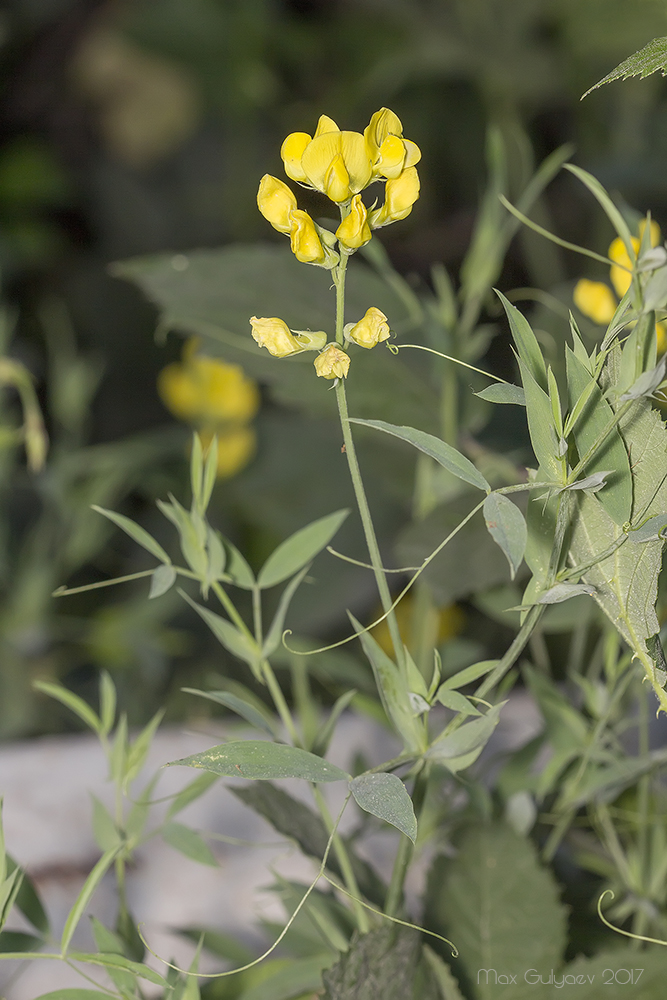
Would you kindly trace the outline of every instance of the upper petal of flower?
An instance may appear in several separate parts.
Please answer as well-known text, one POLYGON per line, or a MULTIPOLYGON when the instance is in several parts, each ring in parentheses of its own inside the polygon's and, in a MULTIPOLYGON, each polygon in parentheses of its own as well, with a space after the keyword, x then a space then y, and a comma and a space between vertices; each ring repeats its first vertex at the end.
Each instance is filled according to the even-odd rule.
POLYGON ((274 357, 286 357, 301 351, 302 349, 283 320, 277 317, 265 318, 260 318, 252 316, 250 320, 253 337, 260 347, 265 347, 274 357))
POLYGON ((300 183, 305 183, 307 179, 302 167, 301 162, 302 155, 306 147, 312 140, 310 135, 304 132, 294 132, 287 136, 282 145, 280 153, 284 163, 284 168, 288 177, 300 183))
POLYGON ((364 131, 364 136, 371 150, 375 152, 380 148, 382 144, 389 135, 402 137, 402 123, 396 114, 388 108, 382 108, 373 114, 368 125, 364 131))
POLYGON ((340 155, 349 177, 349 195, 357 193, 367 186, 372 176, 372 167, 364 139, 360 133, 350 132, 328 132, 314 138, 307 146, 302 156, 301 165, 308 180, 315 188, 327 194, 326 184, 327 176, 336 157, 340 155))
POLYGON ((266 173, 261 179, 257 197, 257 204, 262 215, 280 232, 289 233, 291 229, 290 216, 297 206, 296 198, 290 188, 282 181, 266 173))
POLYGON ((315 137, 332 132, 339 132, 340 130, 337 124, 329 117, 325 115, 320 115, 314 136, 315 137))

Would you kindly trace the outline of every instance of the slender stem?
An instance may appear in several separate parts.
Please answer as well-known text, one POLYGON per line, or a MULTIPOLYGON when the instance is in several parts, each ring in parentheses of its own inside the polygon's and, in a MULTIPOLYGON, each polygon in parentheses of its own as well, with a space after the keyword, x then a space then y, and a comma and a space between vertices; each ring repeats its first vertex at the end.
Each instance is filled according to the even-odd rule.
POLYGON ((268 659, 262 659, 260 666, 263 675, 277 711, 291 739, 296 746, 300 746, 301 741, 295 725, 288 705, 268 659))
MULTIPOLYGON (((337 857, 346 887, 351 896, 358 929, 361 934, 369 933, 370 926, 367 914, 363 906, 359 903, 360 892, 348 853, 340 834, 336 833, 333 836, 333 848, 337 857)), ((313 785, 313 794, 322 818, 329 833, 333 830, 333 821, 323 794, 317 785, 313 785)))
POLYGON ((387 621, 396 658, 399 664, 403 662, 403 648, 399 630, 392 604, 391 596, 384 572, 378 543, 362 479, 350 426, 344 381, 340 379, 336 388, 336 393, 347 460, 372 566, 383 610, 387 615, 387 621))
POLYGON ((261 592, 259 587, 255 586, 252 591, 253 613, 253 619, 255 635, 255 640, 260 649, 263 643, 263 628, 262 619, 261 592))
POLYGON ((216 581, 212 583, 212 588, 217 597, 232 621, 247 638, 253 638, 252 634, 231 600, 229 596, 221 585, 216 581))
MULTIPOLYGON (((414 846, 412 842, 407 836, 403 835, 400 841, 395 860, 390 883, 386 896, 384 912, 390 916, 396 916, 401 909, 403 898, 403 888, 409 867, 414 851, 414 846)), ((423 808, 428 782, 428 765, 425 765, 416 777, 412 797, 415 813, 419 819, 423 808)))

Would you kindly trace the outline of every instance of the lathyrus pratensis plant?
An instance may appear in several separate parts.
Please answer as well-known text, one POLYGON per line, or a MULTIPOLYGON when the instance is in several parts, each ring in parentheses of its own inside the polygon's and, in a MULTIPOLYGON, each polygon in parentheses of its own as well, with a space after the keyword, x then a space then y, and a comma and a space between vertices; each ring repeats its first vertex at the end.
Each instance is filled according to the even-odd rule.
MULTIPOLYGON (((338 717, 352 699, 343 693, 325 719, 310 695, 307 672, 301 672, 291 707, 270 661, 290 639, 283 629, 290 602, 315 556, 327 545, 349 512, 341 510, 308 525, 279 545, 256 574, 239 551, 208 523, 207 511, 217 469, 216 441, 204 452, 199 437, 194 437, 191 464, 192 502, 189 511, 173 498, 159 506, 178 531, 184 565, 177 565, 152 537, 126 517, 100 510, 158 559, 158 568, 149 571, 153 599, 171 588, 179 577, 196 583, 204 600, 212 593, 224 615, 182 594, 228 651, 245 663, 273 701, 274 715, 240 683, 232 690, 196 693, 220 702, 266 734, 262 740, 234 740, 174 763, 220 775, 265 781, 261 795, 241 793, 267 815, 285 811, 286 796, 268 781, 296 777, 309 783, 320 818, 304 813, 304 830, 289 829, 308 854, 321 845, 318 876, 293 908, 292 919, 328 897, 315 889, 323 877, 347 900, 360 942, 382 931, 383 921, 401 924, 404 884, 416 840, 429 776, 439 769, 455 776, 475 763, 494 730, 514 675, 510 672, 547 607, 581 594, 591 595, 604 610, 640 664, 662 710, 667 711, 666 673, 655 612, 656 584, 667 523, 667 437, 650 397, 663 386, 665 361, 657 361, 656 320, 667 308, 667 250, 650 245, 648 226, 637 247, 624 220, 598 182, 579 168, 570 168, 597 197, 626 248, 630 281, 600 344, 589 351, 571 321, 572 347, 566 347, 566 384, 560 387, 526 318, 501 295, 516 350, 522 386, 497 381, 481 393, 488 401, 524 406, 537 467, 520 484, 493 489, 476 466, 453 443, 414 428, 349 417, 345 381, 355 377, 354 351, 389 346, 391 320, 372 304, 355 322, 345 324, 345 277, 349 256, 372 239, 374 230, 408 215, 419 193, 417 146, 403 137, 401 123, 390 110, 376 112, 364 133, 344 132, 323 116, 314 135, 294 132, 281 147, 287 177, 326 195, 341 211, 336 231, 317 224, 297 203, 293 190, 277 178, 263 177, 258 194, 259 209, 275 228, 287 235, 297 260, 330 270, 336 297, 332 332, 291 329, 278 317, 251 317, 252 336, 284 365, 292 355, 314 351, 314 376, 334 384, 343 442, 364 532, 372 570, 392 642, 390 656, 351 614, 354 640, 357 636, 372 667, 382 707, 402 746, 396 756, 354 777, 325 758, 338 717), (523 596, 521 627, 502 659, 478 662, 443 680, 435 650, 427 672, 416 665, 401 635, 394 609, 435 557, 478 512, 506 556, 513 579, 525 557, 531 576, 523 596), (391 596, 361 475, 352 430, 354 423, 395 436, 482 494, 482 498, 413 573, 397 598, 391 596), (389 885, 381 884, 338 831, 319 786, 331 782, 345 783, 359 807, 401 832, 389 885), (264 591, 285 584, 271 622, 265 623, 264 591), (237 607, 233 593, 240 588, 250 595, 250 622, 237 607), (523 490, 530 494, 526 519, 509 497, 523 490), (361 195, 375 184, 385 195, 367 205, 361 195), (445 718, 431 710, 437 703, 448 710, 445 718)), ((415 996, 438 995, 423 977, 436 976, 444 995, 455 996, 445 967, 428 951, 410 986, 415 996)), ((467 325, 480 313, 483 283, 468 266, 468 274, 467 325)), ((344 965, 323 975, 328 997, 339 997, 344 965)), ((582 768, 597 767, 597 760, 585 751, 582 768)), ((476 265, 483 271, 488 256, 479 252, 476 265)), ((340 950, 339 937, 328 935, 332 949, 340 950)), ((298 659, 310 653, 290 651, 298 659)))

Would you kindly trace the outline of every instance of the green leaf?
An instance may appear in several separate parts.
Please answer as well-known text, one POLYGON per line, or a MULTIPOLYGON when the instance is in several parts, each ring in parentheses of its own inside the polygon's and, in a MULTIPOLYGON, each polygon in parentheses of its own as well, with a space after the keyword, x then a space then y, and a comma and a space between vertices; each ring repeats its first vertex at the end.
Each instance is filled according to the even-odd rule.
POLYGON ((349 775, 334 765, 302 749, 268 741, 247 740, 230 742, 182 759, 170 762, 168 766, 186 766, 205 769, 220 775, 256 779, 300 778, 314 782, 328 782, 349 779, 349 775))
MULTIPOLYGON (((320 817, 299 800, 295 799, 286 792, 267 781, 245 786, 230 787, 230 791, 245 804, 267 820, 279 833, 296 841, 303 853, 319 862, 324 855, 329 835, 320 817)), ((352 843, 343 837, 355 878, 363 895, 376 904, 383 904, 387 888, 370 866, 359 858, 352 843)), ((341 878, 342 871, 334 852, 330 852, 327 867, 341 878)))
POLYGON ((525 392, 521 387, 508 383, 495 383, 482 390, 473 394, 491 403, 505 404, 511 404, 525 406, 525 392))
POLYGON ((71 952, 67 956, 74 961, 96 965, 109 969, 117 969, 126 970, 156 985, 165 987, 169 984, 163 977, 148 966, 141 962, 131 960, 122 955, 107 953, 93 953, 71 952))
POLYGON ((532 446, 539 465, 548 471, 548 476, 558 482, 562 482, 564 473, 563 463, 558 452, 559 437, 554 423, 550 399, 546 392, 540 387, 523 361, 519 358, 519 366, 526 396, 526 403, 528 426, 532 446))
POLYGON ((536 602, 538 604, 558 604, 580 595, 585 594, 593 597, 596 591, 591 586, 584 584, 560 583, 550 588, 549 590, 539 596, 536 602))
POLYGON ((187 563, 199 579, 203 580, 207 578, 209 566, 208 556, 206 550, 206 532, 203 520, 196 511, 188 512, 171 496, 169 504, 158 499, 157 505, 163 514, 174 524, 178 531, 182 553, 187 563))
POLYGON ((491 488, 487 481, 471 462, 457 450, 437 437, 414 428, 398 426, 377 420, 364 420, 352 418, 350 422, 379 430, 398 438, 412 445, 423 453, 429 456, 458 478, 481 490, 488 492, 491 488))
POLYGON ((622 945, 590 957, 580 956, 562 969, 555 977, 559 984, 565 976, 564 987, 555 986, 548 1000, 554 1000, 576 981, 576 987, 568 991, 579 1000, 629 1000, 655 1000, 664 994, 665 974, 665 948, 653 947, 639 951, 622 945), (634 986, 624 970, 635 971, 635 981, 634 986), (618 971, 618 982, 615 977, 618 971))
POLYGON ((161 828, 161 836, 167 844, 187 857, 199 863, 219 868, 218 862, 203 838, 195 831, 179 823, 169 822, 161 828))
POLYGON ((279 734, 278 728, 268 710, 262 711, 244 699, 230 692, 220 691, 206 692, 190 688, 181 688, 182 691, 202 697, 225 706, 238 714, 253 726, 266 732, 276 740, 279 734))
POLYGON ((447 687, 444 683, 438 690, 434 699, 447 708, 462 715, 467 715, 480 716, 482 713, 460 692, 447 687))
MULTIPOLYGON (((587 397, 587 401, 573 429, 575 440, 580 457, 586 454, 613 420, 614 412, 604 397, 600 388, 582 363, 566 345, 566 363, 569 407, 572 412, 582 398, 587 397)), ((601 446, 587 463, 584 470, 587 475, 613 469, 608 482, 598 499, 609 516, 615 523, 622 526, 630 519, 632 504, 632 479, 628 454, 618 428, 614 428, 601 446)))
POLYGON ((349 786, 355 800, 361 809, 394 826, 407 836, 414 844, 417 836, 417 822, 412 802, 403 782, 394 774, 380 772, 363 774, 350 781, 349 786))
POLYGON ((74 712, 90 729, 97 733, 101 733, 101 721, 91 707, 78 696, 61 685, 43 681, 33 681, 33 688, 57 700, 74 712))
POLYGON ((255 643, 250 637, 245 635, 232 623, 194 601, 183 591, 178 590, 181 595, 200 616, 209 627, 220 643, 230 652, 248 664, 259 679, 259 666, 260 652, 255 643))
POLYGON ((452 858, 437 858, 427 878, 427 925, 454 940, 461 956, 454 968, 464 967, 467 979, 475 984, 475 996, 481 1000, 521 1000, 535 995, 535 987, 525 983, 523 973, 535 968, 547 978, 552 970, 560 967, 566 940, 567 910, 559 901, 559 887, 549 870, 539 866, 533 842, 516 834, 508 827, 496 823, 478 824, 461 829, 456 839, 457 855, 452 858), (505 985, 490 976, 488 984, 478 970, 496 969, 499 978, 505 974, 505 985), (515 974, 518 982, 512 985, 507 974, 515 974))
MULTIPOLYGON (((32 925, 44 936, 48 936, 50 932, 49 920, 39 897, 29 876, 24 871, 22 881, 15 901, 15 905, 32 925)), ((5 855, 7 873, 11 873, 17 866, 16 861, 9 855, 5 855)))
POLYGON ((495 659, 478 662, 467 667, 448 678, 443 682, 441 690, 457 689, 473 682, 491 671, 497 666, 500 661, 495 659))
POLYGON ((663 513, 651 517, 638 527, 628 532, 628 540, 633 543, 641 544, 648 541, 664 540, 666 536, 667 526, 667 514, 663 513))
POLYGON ((321 989, 322 981, 321 977, 322 967, 332 959, 321 956, 296 959, 292 958, 287 964, 276 961, 270 973, 262 978, 260 982, 250 986, 238 995, 238 1000, 298 1000, 311 996, 321 989))
POLYGON ((506 313, 520 360, 526 368, 539 388, 546 392, 547 386, 547 376, 545 362, 537 339, 527 319, 502 293, 496 290, 496 294, 499 298, 506 313))
POLYGON ((137 543, 156 557, 160 562, 168 564, 172 561, 166 552, 148 532, 129 518, 125 516, 94 504, 90 507, 117 525, 137 543))
POLYGON ((39 996, 36 1000, 109 1000, 109 993, 90 989, 70 988, 66 988, 47 993, 39 996))
POLYGON ((358 634, 364 651, 372 667, 378 690, 386 713, 403 739, 406 749, 421 751, 423 747, 423 725, 414 717, 410 702, 407 681, 404 675, 371 635, 363 630, 363 626, 348 612, 351 623, 358 634))
POLYGON ((463 724, 456 729, 449 733, 445 732, 434 741, 426 752, 425 757, 445 766, 454 773, 468 766, 477 758, 490 738, 499 720, 500 713, 505 701, 492 707, 485 715, 463 724))
POLYGON ((332 707, 328 717, 316 736, 312 749, 317 755, 324 755, 327 751, 337 723, 341 715, 352 701, 357 693, 357 689, 350 689, 343 694, 337 699, 332 707))
POLYGON ((120 848, 116 847, 105 852, 89 874, 67 917, 61 939, 61 950, 63 954, 67 951, 75 930, 92 896, 119 852, 120 848))
POLYGON ((483 511, 488 531, 505 554, 510 566, 511 579, 513 579, 523 560, 527 538, 527 529, 525 520, 519 508, 507 497, 502 494, 493 492, 488 495, 484 502, 483 511))
POLYGON ((431 949, 428 945, 423 945, 424 956, 434 975, 440 990, 440 996, 439 1000, 464 1000, 457 983, 449 967, 437 953, 431 949))
POLYGON ((100 675, 99 690, 99 705, 101 725, 101 731, 103 735, 108 736, 112 729, 115 721, 117 699, 115 686, 111 677, 107 671, 103 670, 100 675))
POLYGON ((280 644, 284 628, 285 618, 293 596, 306 575, 310 567, 309 562, 288 584, 282 594, 271 625, 266 635, 262 650, 262 656, 268 658, 273 654, 280 644))
POLYGON ((148 599, 153 599, 161 596, 171 589, 177 578, 177 573, 175 569, 172 565, 162 564, 156 568, 151 577, 148 599))
POLYGON ((192 802, 199 798, 218 780, 216 776, 210 773, 206 773, 197 777, 176 795, 170 804, 166 814, 168 819, 177 814, 185 808, 192 802))
MULTIPOLYGON (((99 952, 119 955, 123 955, 123 943, 117 934, 105 927, 94 915, 91 919, 91 924, 96 945, 99 952)), ((109 968, 109 974, 117 988, 127 990, 131 995, 136 986, 136 975, 126 970, 109 968)))
POLYGON ((117 849, 121 846, 121 838, 117 828, 111 816, 105 806, 98 800, 96 796, 91 795, 93 806, 93 814, 92 827, 95 840, 99 848, 103 851, 107 851, 117 849))
POLYGON ((21 869, 17 867, 6 877, 0 886, 0 930, 3 928, 12 910, 22 883, 23 873, 21 869))
POLYGON ((585 185, 598 201, 608 217, 612 225, 623 242, 629 257, 632 262, 636 257, 630 231, 623 215, 616 206, 598 179, 580 167, 569 163, 564 165, 564 168, 572 173, 585 185))
POLYGON ((133 781, 139 774, 144 764, 153 739, 160 723, 165 713, 165 709, 160 709, 140 732, 129 747, 125 765, 124 784, 126 785, 133 781))
POLYGON ((226 559, 225 570, 226 574, 230 579, 233 585, 243 589, 253 590, 256 582, 254 575, 248 563, 242 554, 228 539, 224 538, 223 541, 226 551, 226 559))
POLYGON ((319 519, 298 531, 282 543, 278 547, 269 557, 260 571, 257 582, 260 588, 273 587, 299 571, 317 555, 332 539, 349 513, 349 509, 343 509, 319 519))
POLYGON ((417 932, 409 928, 384 923, 378 928, 364 935, 353 934, 348 951, 341 955, 337 963, 323 973, 322 978, 325 988, 322 1000, 440 1000, 439 990, 428 969, 424 969, 421 943, 417 932))
MULTIPOLYGON (((570 557, 574 566, 595 563, 582 574, 581 581, 595 588, 594 598, 642 662, 654 687, 662 688, 667 680, 659 663, 651 670, 646 663, 654 658, 646 642, 660 630, 655 610, 658 574, 661 567, 664 542, 662 538, 639 544, 628 543, 622 529, 595 498, 581 492, 572 495, 576 500, 570 544, 570 557), (599 560, 615 541, 621 543, 612 554, 599 560)), ((642 523, 646 518, 660 515, 667 507, 667 478, 666 473, 667 433, 659 415, 645 399, 632 404, 620 423, 619 428, 627 448, 631 448, 633 490, 634 494, 632 517, 642 523)))
POLYGON ((0 934, 0 954, 13 952, 32 952, 39 951, 43 946, 44 942, 43 938, 23 932, 3 930, 0 934))
POLYGON ((603 85, 621 79, 639 76, 643 79, 659 70, 663 76, 667 75, 667 37, 660 37, 652 40, 645 46, 630 56, 622 62, 613 70, 585 92, 582 99, 603 85))

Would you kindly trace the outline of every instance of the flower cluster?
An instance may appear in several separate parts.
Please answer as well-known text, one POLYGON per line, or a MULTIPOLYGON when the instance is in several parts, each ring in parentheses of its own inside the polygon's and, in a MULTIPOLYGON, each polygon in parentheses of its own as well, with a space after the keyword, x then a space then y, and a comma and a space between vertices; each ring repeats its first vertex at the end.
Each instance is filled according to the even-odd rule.
POLYGON ((373 230, 405 218, 419 196, 419 179, 415 164, 421 159, 420 149, 413 141, 403 138, 401 120, 389 109, 384 108, 374 114, 364 133, 341 131, 333 120, 325 115, 321 116, 313 136, 304 132, 290 133, 282 144, 281 153, 286 176, 302 185, 321 192, 340 207, 341 222, 334 234, 316 224, 306 211, 298 209, 295 195, 285 182, 268 174, 261 179, 257 200, 260 211, 275 229, 290 236, 292 250, 299 261, 332 268, 340 261, 335 243, 342 252, 351 253, 369 241, 373 230), (381 207, 368 210, 361 197, 361 192, 375 181, 385 182, 385 199, 381 207))
POLYGON ((216 434, 218 441, 218 476, 223 479, 232 476, 245 466, 255 452, 256 440, 254 429, 248 425, 259 409, 260 400, 257 385, 245 375, 241 367, 218 359, 197 354, 198 340, 194 337, 185 344, 182 361, 173 363, 165 367, 158 375, 158 391, 163 402, 172 415, 196 427, 204 449, 216 434))
MULTIPOLYGON (((295 132, 287 136, 280 149, 286 176, 301 185, 323 193, 339 207, 341 220, 335 232, 318 225, 307 212, 299 209, 295 195, 285 182, 268 174, 261 178, 257 199, 259 210, 276 230, 289 236, 292 251, 299 261, 331 269, 336 287, 343 287, 346 258, 371 240, 373 230, 406 218, 419 195, 420 184, 416 166, 422 155, 416 143, 403 137, 401 120, 391 110, 383 108, 374 114, 364 132, 341 131, 336 123, 326 115, 321 116, 314 134, 295 132), (362 199, 361 192, 374 182, 384 183, 384 201, 378 208, 377 200, 368 208, 362 199)), ((337 342, 328 344, 326 332, 293 331, 278 317, 251 318, 252 337, 275 357, 284 358, 311 349, 319 352, 314 364, 318 376, 333 380, 347 377, 350 361, 346 348, 350 342, 367 349, 388 339, 390 330, 387 318, 378 308, 372 306, 358 322, 337 326, 337 342)))
MULTIPOLYGON (((614 291, 604 282, 581 279, 576 284, 573 294, 574 303, 581 312, 599 326, 606 326, 611 322, 620 300, 630 288, 647 222, 644 218, 639 224, 637 237, 632 237, 632 245, 636 260, 631 260, 624 243, 620 237, 616 237, 609 246, 608 255, 613 262, 610 268, 610 281, 614 291)), ((659 354, 667 350, 667 330, 664 323, 658 322, 656 328, 659 354)), ((660 244, 661 234, 657 223, 650 221, 649 244, 653 248, 660 244)))

